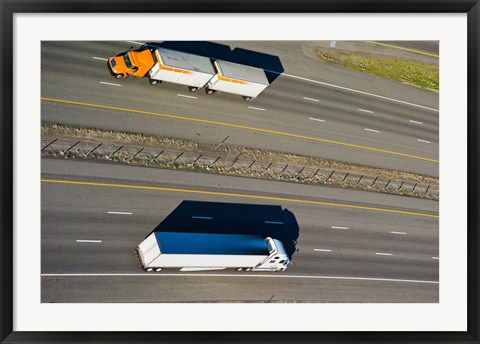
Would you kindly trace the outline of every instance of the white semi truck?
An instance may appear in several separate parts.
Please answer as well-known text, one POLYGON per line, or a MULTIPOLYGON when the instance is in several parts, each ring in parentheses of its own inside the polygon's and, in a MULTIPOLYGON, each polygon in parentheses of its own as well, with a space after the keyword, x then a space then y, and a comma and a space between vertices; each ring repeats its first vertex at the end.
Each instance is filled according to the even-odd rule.
POLYGON ((185 271, 221 270, 231 268, 241 271, 285 271, 290 263, 290 260, 281 241, 269 237, 265 238, 253 235, 196 233, 154 231, 142 242, 138 246, 136 250, 142 268, 148 272, 158 272, 165 268, 175 268, 185 271))

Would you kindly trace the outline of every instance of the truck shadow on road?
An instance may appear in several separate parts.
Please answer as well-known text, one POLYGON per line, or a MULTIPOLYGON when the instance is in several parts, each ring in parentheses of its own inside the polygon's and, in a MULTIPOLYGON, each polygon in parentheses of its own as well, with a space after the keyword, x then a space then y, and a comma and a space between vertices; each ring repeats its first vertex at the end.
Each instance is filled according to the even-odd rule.
POLYGON ((222 44, 205 41, 165 41, 163 42, 149 42, 145 43, 144 47, 147 46, 151 48, 164 48, 207 57, 211 58, 213 60, 222 60, 259 68, 263 69, 270 84, 284 71, 282 64, 278 56, 272 55, 250 50, 239 48, 235 48, 231 50, 230 46, 222 44))
POLYGON ((184 201, 171 212, 149 235, 155 231, 168 232, 235 234, 257 235, 265 238, 270 237, 282 241, 287 254, 291 260, 296 250, 296 245, 299 235, 299 226, 293 213, 288 210, 276 205, 264 205, 210 202, 193 201, 184 201))

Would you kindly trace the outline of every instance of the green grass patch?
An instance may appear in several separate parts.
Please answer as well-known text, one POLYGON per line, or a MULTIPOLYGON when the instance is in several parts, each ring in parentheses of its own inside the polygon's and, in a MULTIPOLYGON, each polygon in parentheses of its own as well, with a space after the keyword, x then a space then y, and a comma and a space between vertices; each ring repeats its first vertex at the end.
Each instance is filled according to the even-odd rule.
POLYGON ((400 81, 404 83, 418 87, 438 92, 439 88, 439 67, 435 64, 427 64, 414 61, 387 59, 356 55, 345 53, 334 54, 335 56, 317 53, 318 58, 359 71, 365 72, 380 77, 400 81))

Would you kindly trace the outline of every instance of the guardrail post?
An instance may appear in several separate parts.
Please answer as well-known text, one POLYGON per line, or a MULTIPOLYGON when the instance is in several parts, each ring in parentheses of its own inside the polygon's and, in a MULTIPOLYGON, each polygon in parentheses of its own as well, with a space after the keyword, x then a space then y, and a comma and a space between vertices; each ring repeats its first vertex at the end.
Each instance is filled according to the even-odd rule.
POLYGON ((192 167, 193 167, 196 162, 200 159, 201 156, 202 158, 203 153, 199 155, 192 163, 187 166, 192 167))
POLYGON ((284 172, 288 166, 288 164, 286 164, 286 165, 278 175, 278 177, 282 177, 281 176, 284 172))
POLYGON ((303 171, 305 168, 305 167, 306 166, 302 167, 300 171, 296 173, 295 177, 293 178, 296 180, 298 180, 300 175, 303 171))
POLYGON ((212 162, 209 166, 208 164, 208 168, 210 168, 222 157, 220 156, 217 158, 216 158, 214 162, 212 162))
POLYGON ((411 194, 413 194, 417 185, 417 184, 416 182, 411 192, 411 194))
POLYGON ((271 162, 267 167, 261 174, 262 175, 264 175, 271 166, 273 162, 271 162))
POLYGON ((59 139, 54 139, 53 141, 43 147, 41 150, 42 151, 46 148, 48 147, 58 140, 59 139))
POLYGON ((333 170, 329 176, 325 181, 325 183, 328 182, 328 181, 333 175, 335 171, 333 170))
POLYGON ((345 181, 349 174, 349 172, 347 172, 347 173, 340 183, 341 184, 345 181))
POLYGON ((232 160, 232 162, 228 165, 226 169, 229 170, 238 160, 242 153, 238 154, 238 156, 232 160))
POLYGON ((129 161, 131 161, 140 153, 145 149, 143 148, 141 148, 136 154, 129 159, 129 161))
POLYGON ((82 141, 79 141, 77 142, 71 146, 66 150, 64 151, 60 151, 60 154, 63 155, 64 155, 74 147, 80 143, 82 141))
POLYGON ((380 177, 377 176, 374 180, 370 186, 369 184, 369 188, 372 188, 378 179, 380 177))
POLYGON ((164 151, 163 149, 161 152, 157 154, 154 158, 150 160, 148 164, 150 164, 160 156, 164 151))
POLYGON ((402 181, 400 185, 397 189, 397 191, 400 191, 403 185, 404 185, 404 181, 402 181))
POLYGON ((364 176, 365 175, 361 175, 361 176, 358 180, 355 185, 357 186, 360 182, 364 176))
POLYGON ((430 186, 429 184, 428 187, 427 187, 425 192, 424 195, 425 197, 428 192, 430 187, 430 186))
POLYGON ((313 175, 309 180, 309 181, 313 181, 313 180, 317 174, 320 170, 321 169, 317 169, 315 173, 313 175))
POLYGON ((386 190, 389 185, 391 181, 391 179, 389 179, 386 185, 385 184, 384 190, 386 190))
POLYGON ((224 140, 219 143, 214 149, 215 150, 223 144, 229 137, 228 135, 224 140))
POLYGON ((106 156, 107 159, 110 160, 111 160, 111 159, 113 156, 114 155, 124 147, 123 145, 121 146, 117 149, 111 154, 106 156))
POLYGON ((185 152, 181 152, 175 159, 170 162, 170 164, 174 164, 184 153, 185 152))
POLYGON ((86 154, 84 154, 84 157, 85 159, 92 153, 101 146, 102 146, 102 143, 99 144, 91 150, 86 154))

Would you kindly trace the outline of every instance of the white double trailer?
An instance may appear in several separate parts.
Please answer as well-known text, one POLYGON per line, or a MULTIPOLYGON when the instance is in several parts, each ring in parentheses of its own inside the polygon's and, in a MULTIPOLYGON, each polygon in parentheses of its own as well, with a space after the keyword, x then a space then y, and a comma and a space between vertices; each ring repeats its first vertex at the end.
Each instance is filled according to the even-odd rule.
POLYGON ((185 271, 221 270, 231 268, 241 271, 284 271, 291 262, 281 241, 269 237, 265 238, 252 235, 171 232, 157 231, 152 233, 142 242, 137 247, 137 254, 142 268, 148 272, 154 271, 158 272, 165 268, 175 268, 185 271))
POLYGON ((216 91, 241 95, 245 100, 250 101, 257 97, 269 84, 267 77, 262 69, 230 62, 216 60, 214 64, 217 74, 208 82, 206 90, 207 94, 213 93, 216 91))
POLYGON ((150 84, 154 85, 158 83, 167 82, 180 84, 188 86, 189 90, 194 92, 201 88, 206 87, 206 94, 212 94, 218 91, 240 95, 247 101, 252 100, 260 94, 269 84, 267 77, 262 69, 225 61, 217 60, 212 63, 210 58, 166 49, 159 48, 152 51, 154 57, 155 63, 148 73, 150 84))

